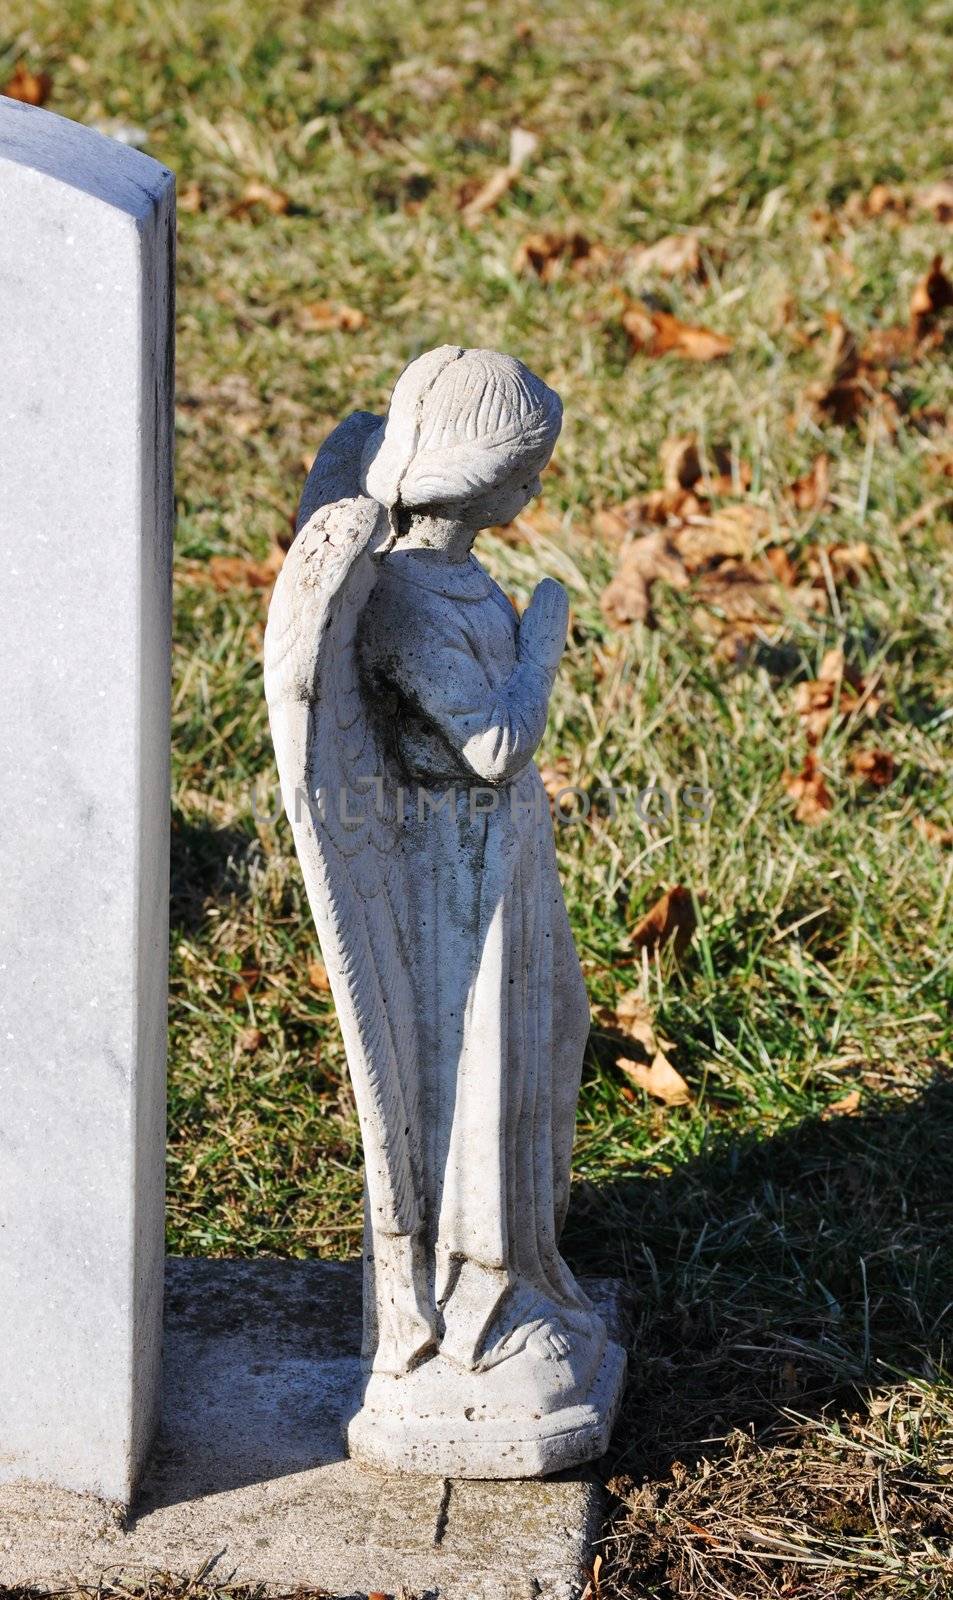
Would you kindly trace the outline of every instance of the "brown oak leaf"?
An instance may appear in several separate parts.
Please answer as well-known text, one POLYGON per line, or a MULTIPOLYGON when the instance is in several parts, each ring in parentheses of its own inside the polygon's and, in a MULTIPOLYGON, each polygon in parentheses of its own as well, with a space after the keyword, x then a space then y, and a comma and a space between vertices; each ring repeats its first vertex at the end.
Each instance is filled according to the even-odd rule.
POLYGON ((942 256, 938 254, 934 258, 930 268, 915 286, 910 303, 910 322, 913 335, 916 340, 923 340, 934 333, 936 320, 940 313, 953 306, 953 284, 942 269, 942 256))
POLYGON ((632 352, 655 358, 671 355, 688 360, 705 362, 727 356, 733 348, 733 339, 702 326, 687 324, 669 312, 653 309, 641 300, 629 302, 622 316, 622 324, 629 338, 632 352))
POLYGON ((591 272, 605 265, 610 260, 604 246, 592 242, 580 229, 537 231, 526 235, 520 243, 513 258, 513 270, 520 275, 534 274, 544 283, 551 283, 566 270, 579 274, 591 272))
POLYGON ((787 792, 796 802, 794 815, 797 820, 808 825, 814 825, 823 822, 833 807, 833 800, 828 790, 816 756, 812 750, 805 755, 801 771, 797 775, 787 771, 782 775, 782 782, 787 792))
POLYGON ((917 203, 921 208, 931 211, 937 221, 945 223, 953 222, 953 180, 943 179, 919 191, 916 197, 917 203))
POLYGON ((879 748, 856 751, 851 758, 851 770, 856 777, 879 789, 887 787, 893 780, 895 773, 895 764, 893 756, 887 751, 879 748))
POLYGON ((635 540, 625 549, 615 575, 602 594, 601 609, 608 622, 621 627, 636 621, 648 621, 651 615, 651 597, 654 584, 661 579, 677 588, 684 588, 688 581, 683 565, 665 530, 658 529, 635 540))
MULTIPOLYGON (((207 565, 207 576, 214 588, 222 592, 238 588, 257 589, 271 589, 283 564, 285 553, 277 542, 264 560, 257 560, 240 557, 212 556, 207 565)), ((190 570, 190 576, 201 576, 201 566, 190 570)))
POLYGON ((258 208, 275 216, 286 214, 290 206, 290 198, 288 194, 259 179, 250 179, 246 184, 241 195, 230 208, 231 215, 238 217, 248 216, 258 208))
POLYGON ((804 562, 811 581, 819 590, 826 590, 830 579, 836 584, 843 581, 856 584, 872 564, 872 552, 867 541, 858 541, 852 544, 810 545, 804 549, 804 562))
POLYGON ((48 73, 41 71, 35 72, 21 61, 16 66, 10 79, 0 90, 0 94, 25 104, 42 107, 48 101, 52 88, 52 78, 48 73))
POLYGON ((665 891, 632 930, 631 942, 639 948, 652 949, 671 942, 677 958, 681 955, 693 938, 698 923, 692 891, 684 885, 677 884, 665 891))
POLYGON ((925 840, 941 848, 953 848, 953 827, 944 827, 925 816, 918 814, 913 817, 913 825, 925 840))
POLYGON ((634 1083, 648 1094, 668 1106, 688 1105, 692 1098, 688 1084, 659 1050, 649 1064, 634 1061, 622 1056, 617 1058, 616 1065, 634 1083))
POLYGON ((629 273, 637 279, 653 274, 668 278, 683 276, 699 276, 701 272, 701 257, 698 237, 691 234, 679 235, 667 235, 650 244, 637 245, 628 254, 629 273))
POLYGON ((808 472, 793 481, 784 492, 798 511, 812 511, 824 508, 828 503, 830 492, 830 462, 826 452, 817 456, 808 472))
POLYGON ((836 713, 841 719, 861 714, 873 720, 883 708, 883 697, 852 668, 847 667, 842 650, 835 647, 825 653, 817 679, 804 681, 794 687, 794 709, 802 721, 809 746, 819 742, 836 713))
POLYGON ((678 495, 680 491, 692 488, 702 476, 702 464, 699 452, 697 434, 691 434, 668 437, 662 443, 659 453, 664 489, 668 494, 678 495))
POLYGON ((359 309, 337 302, 326 300, 321 300, 304 304, 297 309, 296 320, 298 327, 303 331, 319 332, 338 331, 354 332, 362 328, 366 321, 365 314, 359 309))
POLYGON ((857 1114, 861 1103, 861 1094, 859 1089, 853 1089, 839 1099, 828 1104, 821 1113, 823 1120, 827 1120, 840 1116, 852 1116, 857 1114))

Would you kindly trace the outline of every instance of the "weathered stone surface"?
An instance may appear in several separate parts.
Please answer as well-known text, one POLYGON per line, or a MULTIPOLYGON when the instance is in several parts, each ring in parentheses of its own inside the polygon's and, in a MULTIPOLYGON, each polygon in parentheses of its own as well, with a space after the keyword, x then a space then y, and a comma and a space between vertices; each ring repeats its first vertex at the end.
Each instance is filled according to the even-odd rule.
POLYGON ((536 493, 562 423, 559 396, 520 362, 498 352, 446 344, 410 361, 395 385, 385 420, 358 412, 337 427, 318 454, 303 495, 298 532, 275 586, 265 638, 265 684, 282 790, 340 1021, 360 1120, 365 1159, 365 1386, 348 1434, 351 1452, 373 1467, 456 1477, 525 1477, 575 1466, 603 1452, 621 1394, 626 1359, 577 1285, 557 1247, 568 1198, 575 1111, 590 1017, 585 986, 562 895, 547 797, 533 757, 542 737, 570 616, 566 592, 543 578, 522 615, 471 553, 479 530, 514 519, 536 493))
MULTIPOLYGON (((135 1579, 154 1569, 193 1574, 211 1561, 213 1576, 288 1591, 305 1584, 343 1597, 399 1589, 444 1600, 570 1600, 582 1589, 601 1510, 598 1484, 589 1474, 522 1482, 451 1481, 421 1476, 388 1475, 345 1458, 344 1427, 360 1398, 361 1284, 358 1263, 188 1261, 168 1262, 163 1428, 142 1492, 125 1523, 119 1511, 89 1497, 15 1486, 0 1488, 0 1584, 29 1581, 53 1587, 72 1577, 93 1580, 105 1570, 135 1579)), ((621 1337, 619 1286, 596 1279, 585 1284, 615 1337, 621 1337)))
POLYGON ((158 1401, 163 1235, 164 1073, 166 1022, 171 481, 173 178, 147 156, 36 108, 0 98, 0 780, 0 1481, 24 1477, 126 1498, 153 1434, 158 1401))

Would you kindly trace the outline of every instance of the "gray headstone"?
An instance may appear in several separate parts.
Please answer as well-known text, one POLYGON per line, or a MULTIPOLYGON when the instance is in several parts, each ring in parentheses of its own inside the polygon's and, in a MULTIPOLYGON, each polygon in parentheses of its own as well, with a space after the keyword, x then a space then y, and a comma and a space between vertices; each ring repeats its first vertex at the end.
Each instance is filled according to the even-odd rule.
POLYGON ((159 1395, 163 1256, 164 1081, 166 1016, 174 182, 171 173, 150 158, 49 113, 0 98, 0 949, 0 1481, 23 1478, 128 1501, 152 1439, 159 1395))

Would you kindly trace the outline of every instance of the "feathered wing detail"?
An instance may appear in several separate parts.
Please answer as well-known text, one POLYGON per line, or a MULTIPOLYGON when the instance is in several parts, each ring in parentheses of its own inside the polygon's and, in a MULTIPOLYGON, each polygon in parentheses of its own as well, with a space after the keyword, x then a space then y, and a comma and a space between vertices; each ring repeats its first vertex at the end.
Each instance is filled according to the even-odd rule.
POLYGON ((362 492, 360 477, 362 453, 368 438, 382 426, 383 419, 372 413, 355 410, 336 426, 323 442, 311 467, 301 498, 296 518, 296 532, 300 530, 319 508, 333 502, 360 496, 362 492))
POLYGON ((370 1220, 375 1235, 414 1235, 420 1229, 422 1197, 416 1022, 407 952, 407 894, 396 817, 376 728, 367 710, 358 673, 356 641, 358 619, 376 581, 372 552, 388 535, 386 512, 372 499, 355 498, 320 507, 301 528, 287 556, 272 596, 265 638, 265 686, 285 810, 289 818, 340 1021, 362 1129, 370 1220))

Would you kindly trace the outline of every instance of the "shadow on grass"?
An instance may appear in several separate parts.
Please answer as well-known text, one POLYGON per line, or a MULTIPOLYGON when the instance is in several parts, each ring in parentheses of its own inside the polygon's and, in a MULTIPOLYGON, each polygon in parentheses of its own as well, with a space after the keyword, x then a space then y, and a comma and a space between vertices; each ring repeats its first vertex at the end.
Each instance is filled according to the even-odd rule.
POLYGON ((635 1290, 636 1308, 628 1397, 614 1440, 614 1468, 632 1477, 665 1477, 675 1464, 717 1458, 720 1444, 739 1428, 762 1438, 789 1421, 783 1410, 814 1417, 857 1405, 859 1389, 891 1381, 897 1373, 930 1379, 949 1356, 953 1337, 953 1074, 940 1071, 918 1094, 856 1116, 807 1121, 767 1140, 751 1136, 719 1144, 664 1179, 634 1175, 601 1186, 577 1185, 563 1242, 568 1258, 579 1271, 621 1274, 635 1290))
POLYGON ((199 933, 207 920, 209 906, 247 890, 246 857, 259 846, 256 838, 236 827, 220 827, 208 821, 185 821, 180 814, 173 813, 171 836, 171 890, 170 915, 173 929, 190 936, 199 933))

